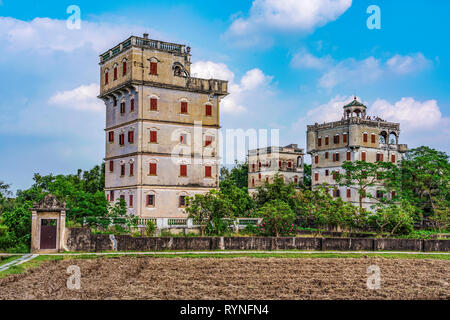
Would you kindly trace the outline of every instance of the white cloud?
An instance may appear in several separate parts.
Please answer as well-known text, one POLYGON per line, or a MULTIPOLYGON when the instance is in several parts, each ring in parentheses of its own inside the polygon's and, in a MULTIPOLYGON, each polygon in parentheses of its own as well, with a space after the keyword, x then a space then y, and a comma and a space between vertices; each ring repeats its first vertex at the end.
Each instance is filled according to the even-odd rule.
POLYGON ((429 100, 422 102, 410 97, 404 97, 399 101, 398 101, 393 104, 383 99, 377 99, 372 105, 370 109, 371 112, 378 115, 382 118, 394 122, 399 122, 405 131, 423 130, 434 129, 439 127, 448 125, 450 119, 443 117, 437 102, 436 100, 429 100))
POLYGON ((353 58, 345 59, 339 62, 335 62, 330 56, 322 57, 316 57, 304 49, 300 49, 298 53, 295 54, 291 60, 291 67, 302 69, 315 69, 323 72, 318 82, 318 86, 322 88, 330 89, 342 83, 361 83, 365 84, 370 83, 382 78, 382 76, 391 74, 404 75, 418 72, 432 65, 432 61, 426 59, 422 53, 418 53, 411 55, 402 56, 397 54, 384 62, 372 56, 362 60, 357 60, 353 58))
POLYGON ((48 101, 50 105, 54 105, 59 107, 83 111, 100 112, 104 111, 104 105, 102 101, 97 98, 100 89, 98 84, 94 83, 88 85, 82 85, 72 90, 60 92, 58 92, 51 97, 48 101))
POLYGON ((234 73, 223 63, 217 63, 210 61, 200 61, 192 64, 191 69, 191 73, 193 76, 205 78, 215 78, 229 81, 228 86, 229 95, 222 99, 221 104, 221 112, 232 114, 239 114, 247 111, 245 105, 247 100, 250 95, 262 90, 269 85, 273 78, 264 74, 261 70, 256 68, 248 71, 243 75, 239 83, 234 82, 235 77, 234 73))
POLYGON ((291 67, 295 68, 299 68, 314 69, 321 70, 331 66, 333 62, 331 56, 321 57, 316 57, 302 48, 298 53, 294 54, 294 55, 290 63, 291 67))
MULTIPOLYGON (((92 47, 96 52, 100 52, 109 49, 112 45, 129 37, 131 33, 140 34, 148 30, 140 27, 115 24, 92 22, 82 20, 80 29, 68 29, 66 25, 66 20, 62 20, 47 18, 35 18, 30 21, 24 21, 9 17, 0 17, 0 41, 7 50, 14 51, 25 51, 29 50, 46 51, 60 51, 69 52, 81 47, 88 46, 92 47)), ((154 31, 150 31, 153 36, 160 35, 154 31)))
POLYGON ((402 56, 398 54, 389 59, 386 63, 387 67, 392 71, 399 74, 406 74, 414 72, 420 71, 430 66, 432 63, 430 60, 426 59, 422 53, 418 53, 410 56, 402 56))
POLYGON ((269 31, 290 31, 309 32, 317 28, 337 19, 340 16, 351 6, 353 0, 254 0, 250 12, 247 18, 239 17, 234 20, 225 35, 232 38, 240 38, 249 45, 259 42, 264 38, 263 34, 269 31), (247 37, 252 34, 252 37, 247 37))

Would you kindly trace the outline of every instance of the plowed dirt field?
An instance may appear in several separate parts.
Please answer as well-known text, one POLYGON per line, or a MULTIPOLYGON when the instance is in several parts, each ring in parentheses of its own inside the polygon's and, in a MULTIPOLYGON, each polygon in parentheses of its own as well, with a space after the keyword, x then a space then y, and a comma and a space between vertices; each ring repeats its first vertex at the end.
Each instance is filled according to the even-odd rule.
POLYGON ((119 257, 118 258, 70 259, 43 262, 39 267, 29 270, 23 274, 9 275, 0 280, 0 299, 450 299, 450 265, 449 260, 427 259, 347 258, 182 258, 119 257), (381 272, 381 288, 377 290, 367 289, 367 267, 371 265, 377 265, 381 272), (69 290, 66 283, 69 276, 66 269, 71 265, 79 266, 81 273, 81 288, 77 290, 69 290))

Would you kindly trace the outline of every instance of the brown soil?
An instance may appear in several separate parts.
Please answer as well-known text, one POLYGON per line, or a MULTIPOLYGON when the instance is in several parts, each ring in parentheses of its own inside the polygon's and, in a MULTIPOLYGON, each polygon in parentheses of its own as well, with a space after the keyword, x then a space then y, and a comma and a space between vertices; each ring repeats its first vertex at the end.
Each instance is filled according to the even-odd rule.
POLYGON ((122 257, 118 258, 107 258, 49 261, 20 275, 10 275, 0 280, 0 299, 450 299, 450 263, 445 260, 426 259, 338 258, 198 258, 194 259, 182 258, 122 257), (69 265, 78 265, 81 270, 81 290, 67 290, 66 282, 69 276, 66 271, 69 265), (377 290, 368 290, 366 283, 369 276, 366 271, 369 265, 378 265, 381 270, 381 288, 377 290))

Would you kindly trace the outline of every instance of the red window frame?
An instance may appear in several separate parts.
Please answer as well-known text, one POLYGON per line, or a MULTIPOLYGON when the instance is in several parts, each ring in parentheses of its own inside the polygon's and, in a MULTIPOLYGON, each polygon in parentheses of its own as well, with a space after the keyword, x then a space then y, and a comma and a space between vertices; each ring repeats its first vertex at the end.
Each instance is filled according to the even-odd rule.
POLYGON ((205 166, 205 177, 210 177, 208 178, 212 177, 212 167, 210 166, 205 166))
POLYGON ((113 172, 114 170, 114 161, 112 160, 110 160, 109 164, 109 168, 110 172, 113 172))
POLYGON ((150 133, 150 143, 157 143, 157 131, 155 130, 151 130, 150 133))
POLYGON ((157 163, 150 163, 149 166, 149 175, 153 175, 156 176, 157 174, 157 163))
POLYGON ((117 67, 114 67, 114 80, 117 80, 117 67))
POLYGON ((150 62, 150 74, 153 75, 157 75, 157 62, 150 62))
POLYGON ((131 176, 135 175, 134 174, 134 163, 130 163, 129 174, 131 176))
POLYGON ((325 145, 329 145, 329 137, 325 137, 325 145))
POLYGON ((124 145, 124 134, 123 133, 119 135, 119 145, 124 145))
POLYGON ((133 112, 135 108, 135 103, 134 98, 130 100, 130 112, 133 112))
POLYGON ((345 132, 343 135, 343 143, 347 143, 347 135, 345 132))
POLYGON ((351 152, 347 152, 346 160, 349 161, 351 161, 351 152))
POLYGON ((123 61, 123 67, 122 65, 123 71, 122 75, 125 76, 126 74, 126 61, 123 61))
POLYGON ((392 154, 391 157, 391 162, 394 163, 396 162, 396 158, 394 154, 392 154))
POLYGON ((315 181, 318 181, 319 179, 319 173, 315 173, 315 181))
POLYGON ((187 177, 187 165, 183 164, 181 164, 180 167, 180 176, 183 177, 187 177))
POLYGON ((212 116, 212 105, 208 104, 206 105, 205 106, 205 115, 208 116, 212 116))
POLYGON ((128 142, 130 143, 134 143, 134 131, 129 131, 128 134, 128 142))
POLYGON ((108 78, 109 72, 105 72, 105 85, 108 84, 109 76, 108 78))
POLYGON ((322 143, 322 138, 318 138, 318 147, 321 147, 322 143))
POLYGON ((368 142, 368 137, 367 133, 363 133, 363 142, 368 142))
POLYGON ((375 134, 371 134, 371 143, 375 143, 376 139, 375 134))
POLYGON ((182 114, 188 113, 188 103, 186 101, 182 101, 180 105, 180 113, 184 113, 182 114))
POLYGON ((124 176, 125 174, 125 164, 121 164, 121 176, 124 176))
POLYGON ((366 152, 362 152, 361 155, 361 159, 362 161, 366 161, 366 152))
POLYGON ((109 137, 108 138, 109 142, 114 142, 114 131, 110 131, 109 133, 109 137))
POLYGON ((347 198, 351 198, 351 189, 348 189, 346 190, 347 198))
POLYGON ((155 98, 150 98, 150 110, 153 111, 157 111, 158 109, 158 105, 157 101, 159 101, 155 98))

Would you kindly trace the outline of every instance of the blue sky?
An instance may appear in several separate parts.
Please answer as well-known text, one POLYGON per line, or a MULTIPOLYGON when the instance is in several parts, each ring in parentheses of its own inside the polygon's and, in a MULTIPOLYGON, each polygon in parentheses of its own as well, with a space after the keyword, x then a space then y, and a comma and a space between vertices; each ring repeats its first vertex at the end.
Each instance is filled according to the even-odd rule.
POLYGON ((449 1, 362 1, 340 0, 172 1, 24 1, 0 0, 0 71, 3 75, 0 96, 0 179, 12 185, 13 189, 28 188, 36 171, 42 174, 75 172, 78 168, 87 169, 101 162, 104 155, 104 107, 98 99, 98 54, 133 34, 149 33, 151 38, 187 44, 192 47, 192 73, 197 76, 229 79, 230 95, 222 102, 221 119, 223 128, 279 128, 281 144, 297 143, 304 148, 306 124, 340 119, 343 104, 355 94, 367 104, 369 114, 402 124, 400 141, 412 147, 428 145, 448 153, 450 149, 450 61, 448 16, 450 5, 449 1), (71 30, 66 27, 67 6, 77 4, 81 11, 81 30, 71 30), (370 15, 366 11, 370 5, 377 5, 381 12, 381 29, 368 29, 366 22, 370 15))

